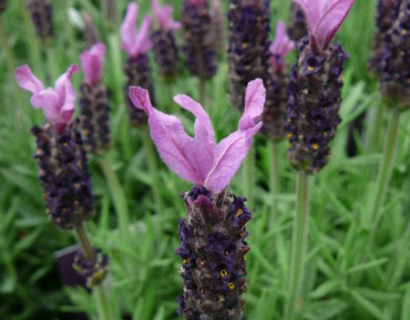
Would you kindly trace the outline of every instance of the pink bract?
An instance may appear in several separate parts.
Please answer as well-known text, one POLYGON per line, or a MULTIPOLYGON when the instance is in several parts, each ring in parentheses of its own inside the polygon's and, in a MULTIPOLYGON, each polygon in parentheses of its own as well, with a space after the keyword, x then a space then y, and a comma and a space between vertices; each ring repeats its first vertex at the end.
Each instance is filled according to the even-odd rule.
POLYGON ((72 64, 64 74, 59 77, 55 83, 55 88, 45 88, 41 81, 33 75, 31 69, 26 65, 17 68, 15 74, 18 85, 23 89, 29 91, 33 94, 31 98, 31 103, 34 108, 38 109, 42 109, 48 121, 59 131, 63 130, 71 120, 75 107, 76 94, 71 83, 71 75, 79 71, 79 66, 72 64))
POLYGON ((168 5, 161 6, 158 1, 159 0, 153 0, 152 5, 153 11, 159 26, 162 30, 167 31, 179 29, 181 26, 181 24, 173 19, 173 10, 172 6, 168 5))
POLYGON ((152 46, 152 43, 149 36, 149 31, 151 24, 151 17, 147 15, 145 16, 138 33, 136 28, 137 18, 139 9, 138 5, 134 3, 130 3, 128 6, 126 16, 122 24, 120 32, 122 41, 122 48, 127 52, 129 56, 134 57, 140 54, 143 54, 150 50, 152 46))
POLYGON ((90 84, 96 84, 100 82, 102 77, 103 68, 105 53, 106 49, 104 43, 98 43, 93 45, 90 49, 82 53, 80 57, 82 68, 84 73, 85 81, 90 84))
POLYGON ((276 33, 275 41, 271 45, 269 49, 271 54, 273 55, 270 60, 271 66, 273 70, 281 69, 285 66, 284 61, 287 54, 292 51, 295 47, 295 43, 289 38, 287 34, 285 25, 283 21, 279 21, 277 26, 276 33))
POLYGON ((293 0, 302 7, 306 17, 311 41, 313 45, 318 47, 321 49, 326 49, 346 18, 355 0, 293 0))
POLYGON ((244 112, 239 122, 238 129, 217 144, 215 140, 215 134, 209 117, 200 104, 189 97, 184 95, 178 95, 173 100, 184 109, 190 111, 196 118, 194 128, 195 134, 194 138, 188 135, 179 119, 174 116, 165 114, 153 107, 150 101, 148 91, 139 87, 131 86, 129 96, 136 107, 145 111, 148 116, 151 136, 163 160, 171 170, 184 179, 198 185, 202 185, 215 194, 221 192, 229 183, 239 168, 251 145, 253 136, 260 130, 263 124, 259 120, 264 108, 266 91, 262 80, 256 79, 248 84, 246 92, 244 112))

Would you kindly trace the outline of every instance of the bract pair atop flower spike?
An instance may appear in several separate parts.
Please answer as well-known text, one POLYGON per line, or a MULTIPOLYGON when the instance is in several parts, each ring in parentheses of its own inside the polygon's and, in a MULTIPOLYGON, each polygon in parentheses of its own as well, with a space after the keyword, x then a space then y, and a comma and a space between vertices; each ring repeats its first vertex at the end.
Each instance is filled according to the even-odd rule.
POLYGON ((272 55, 270 61, 271 66, 274 71, 283 69, 285 66, 284 60, 287 54, 292 51, 295 47, 295 43, 289 38, 287 34, 286 29, 284 22, 280 20, 277 26, 275 40, 270 46, 269 50, 272 55))
POLYGON ((184 109, 193 113, 196 118, 195 123, 195 137, 193 138, 187 135, 180 120, 174 116, 168 115, 154 108, 150 101, 148 91, 139 87, 130 87, 130 98, 136 107, 145 111, 148 116, 151 136, 164 162, 179 176, 197 185, 203 186, 215 194, 221 192, 229 183, 239 168, 251 145, 253 136, 257 133, 262 126, 262 122, 259 122, 259 118, 263 111, 265 100, 265 89, 262 80, 256 79, 248 84, 245 100, 245 109, 238 126, 238 130, 228 136, 217 144, 211 122, 209 117, 200 104, 189 97, 184 95, 178 95, 173 100, 184 109))
POLYGON ((312 45, 317 49, 322 50, 326 49, 347 16, 355 0, 293 0, 301 6, 305 13, 307 21, 310 38, 312 45))
POLYGON ((104 43, 98 43, 93 45, 90 49, 82 53, 80 57, 81 62, 84 73, 85 82, 86 82, 92 85, 99 83, 102 77, 104 58, 106 49, 104 43))
POLYGON ((181 24, 173 19, 173 10, 172 6, 168 5, 165 5, 161 6, 158 1, 159 0, 153 0, 152 5, 153 11, 159 26, 162 30, 167 31, 176 30, 181 28, 181 24))
POLYGON ((127 52, 129 56, 134 57, 138 56, 139 54, 143 54, 150 50, 152 46, 152 43, 149 36, 149 31, 151 24, 151 17, 147 15, 145 16, 140 28, 137 33, 136 25, 139 8, 136 3, 130 3, 128 6, 126 16, 124 20, 120 30, 122 42, 122 48, 127 52))
POLYGON ((76 94, 71 83, 71 75, 79 71, 79 66, 72 64, 64 74, 59 77, 55 83, 55 88, 45 88, 42 82, 35 76, 33 74, 29 66, 25 65, 17 68, 15 74, 18 84, 21 88, 31 92, 32 93, 31 102, 32 106, 37 109, 42 109, 47 119, 55 128, 58 132, 62 131, 71 120, 75 107, 76 94))

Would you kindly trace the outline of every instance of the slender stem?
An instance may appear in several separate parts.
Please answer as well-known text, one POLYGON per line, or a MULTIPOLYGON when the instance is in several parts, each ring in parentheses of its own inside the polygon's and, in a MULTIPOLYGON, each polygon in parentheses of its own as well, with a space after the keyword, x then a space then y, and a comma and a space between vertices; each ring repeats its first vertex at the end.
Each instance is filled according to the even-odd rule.
POLYGON ((108 183, 108 187, 112 198, 115 209, 117 213, 117 221, 122 234, 125 238, 129 232, 128 225, 129 227, 129 216, 128 207, 124 191, 115 173, 112 169, 111 165, 106 157, 100 158, 100 163, 103 171, 108 183))
POLYGON ((304 275, 306 253, 307 249, 308 229, 309 201, 309 192, 308 188, 309 176, 303 171, 299 171, 297 177, 297 188, 296 211, 293 228, 292 248, 292 252, 290 269, 289 292, 285 316, 285 320, 293 320, 300 309, 302 303, 300 295, 301 286, 303 281, 304 275))
POLYGON ((373 198, 373 202, 371 207, 370 216, 370 221, 372 221, 373 225, 371 229, 371 243, 380 219, 381 208, 384 202, 386 192, 390 179, 393 167, 396 145, 397 145, 400 122, 400 112, 395 108, 390 111, 390 117, 388 131, 383 154, 383 158, 380 164, 379 171, 376 193, 373 198))
POLYGON ((247 206, 251 208, 253 208, 254 204, 254 192, 253 194, 254 186, 254 170, 253 172, 254 162, 255 150, 253 145, 252 145, 249 150, 248 154, 245 160, 244 175, 243 188, 243 194, 247 199, 247 206))
POLYGON ((147 155, 148 164, 152 181, 153 192, 155 201, 155 204, 157 212, 161 212, 163 207, 161 197, 159 193, 160 188, 160 180, 158 174, 158 167, 157 160, 155 156, 154 151, 152 147, 152 143, 149 134, 148 128, 144 128, 142 134, 142 140, 144 147, 144 149, 147 155))
POLYGON ((205 108, 205 83, 206 85, 205 79, 201 78, 198 80, 200 81, 199 86, 199 101, 201 105, 205 108))
POLYGON ((279 175, 279 142, 275 141, 269 141, 269 147, 271 155, 270 168, 270 183, 271 201, 272 199, 271 207, 269 223, 271 227, 275 225, 274 224, 276 219, 276 215, 277 207, 275 201, 275 196, 280 192, 279 175))
POLYGON ((370 133, 368 139, 368 144, 367 148, 369 153, 371 153, 378 152, 378 148, 380 144, 380 135, 383 130, 380 129, 384 127, 383 126, 384 114, 385 106, 380 103, 376 106, 375 111, 375 113, 374 118, 370 127, 370 133))
MULTIPOLYGON (((74 229, 82 251, 86 259, 90 261, 95 261, 95 255, 87 235, 87 232, 82 221, 74 226, 74 229)), ((111 319, 110 315, 109 306, 104 288, 103 288, 102 284, 99 284, 94 287, 94 294, 97 304, 99 312, 100 320, 109 320, 111 319)))

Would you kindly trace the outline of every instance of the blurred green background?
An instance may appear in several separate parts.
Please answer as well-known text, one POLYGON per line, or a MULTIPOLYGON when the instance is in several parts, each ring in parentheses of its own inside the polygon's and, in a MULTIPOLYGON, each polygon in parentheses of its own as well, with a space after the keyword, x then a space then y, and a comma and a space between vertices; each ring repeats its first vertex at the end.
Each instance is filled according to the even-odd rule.
MULTIPOLYGON (((28 63, 42 80, 49 84, 73 62, 79 63, 79 53, 85 49, 81 34, 81 13, 84 9, 92 16, 107 46, 104 81, 110 93, 113 146, 106 156, 120 183, 116 184, 106 179, 99 160, 90 156, 96 216, 88 225, 92 242, 110 255, 110 275, 105 284, 110 291, 110 302, 117 318, 128 317, 137 320, 177 319, 175 298, 182 291, 182 282, 178 272, 181 262, 174 252, 178 246, 177 223, 185 214, 180 192, 188 190, 190 186, 171 173, 160 160, 148 137, 146 128, 130 128, 124 104, 122 87, 125 80, 122 69, 125 55, 120 49, 119 28, 128 1, 116 1, 117 21, 112 23, 105 18, 99 1, 83 0, 53 1, 56 39, 42 45, 34 36, 29 15, 22 0, 8 1, 8 9, 1 15, 0 92, 0 319, 72 319, 72 312, 84 312, 96 318, 95 302, 85 290, 62 286, 55 260, 55 252, 75 243, 74 234, 56 229, 48 220, 42 198, 42 190, 37 179, 37 166, 33 156, 36 141, 28 131, 34 124, 42 124, 43 113, 30 107, 28 94, 17 88, 13 75, 15 66, 28 63), (129 212, 130 222, 127 233, 117 228, 117 216, 121 210, 129 212), (115 206, 108 187, 126 195, 126 206, 115 206)), ((369 220, 369 201, 374 193, 375 179, 386 128, 385 120, 376 127, 375 112, 378 107, 384 108, 377 93, 377 80, 370 75, 366 67, 370 53, 376 0, 358 0, 337 37, 351 57, 345 69, 344 101, 341 110, 342 122, 332 146, 332 155, 329 165, 311 181, 311 209, 308 261, 304 289, 303 318, 314 320, 337 319, 410 319, 410 230, 409 223, 410 201, 410 114, 403 114, 392 180, 373 246, 367 247, 374 223, 369 220), (357 157, 347 158, 346 151, 349 125, 366 111, 363 135, 355 134, 358 150, 357 157)), ((282 319, 287 289, 292 221, 294 210, 295 173, 286 162, 286 142, 281 145, 280 179, 281 193, 275 198, 279 210, 274 225, 269 222, 270 195, 268 190, 270 154, 265 137, 257 136, 256 153, 253 219, 249 224, 248 291, 245 297, 247 317, 251 320, 282 319)), ((227 62, 224 56, 219 63, 218 74, 208 83, 206 108, 211 110, 211 117, 219 140, 235 129, 239 115, 229 103, 227 95, 227 62)), ((172 85, 163 82, 152 62, 154 82, 159 108, 169 112, 177 110, 170 98, 178 92, 198 98, 198 81, 185 70, 172 85)), ((271 0, 272 36, 278 19, 288 20, 290 0, 271 0)), ((240 171, 231 186, 232 193, 241 194, 244 189, 243 175, 240 171)), ((193 119, 187 114, 178 110, 188 131, 192 133, 193 119)), ((150 0, 138 0, 142 13, 151 13, 150 0)), ((175 18, 180 16, 181 0, 166 0, 175 6, 175 18)), ((74 85, 78 90, 82 76, 74 75, 74 85)), ((225 11, 229 1, 221 0, 225 11)), ((178 43, 182 45, 182 37, 178 33, 178 43)))

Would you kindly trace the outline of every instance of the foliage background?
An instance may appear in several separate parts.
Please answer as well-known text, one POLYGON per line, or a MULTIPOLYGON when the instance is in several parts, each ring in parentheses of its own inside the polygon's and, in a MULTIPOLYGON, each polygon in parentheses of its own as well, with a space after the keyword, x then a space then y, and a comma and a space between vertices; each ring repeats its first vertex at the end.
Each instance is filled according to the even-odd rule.
MULTIPOLYGON (((110 289, 110 302, 118 319, 121 315, 139 319, 177 319, 175 298, 183 288, 178 272, 180 262, 174 251, 178 247, 177 220, 185 214, 180 192, 188 190, 189 185, 172 174, 159 160, 155 151, 147 141, 147 130, 129 127, 122 96, 124 54, 119 47, 118 26, 108 25, 100 10, 99 1, 82 0, 53 1, 56 38, 46 49, 35 39, 24 3, 20 1, 8 1, 9 7, 1 17, 2 40, 6 38, 13 60, 9 59, 3 40, 0 54, 0 269, 0 319, 71 319, 70 311, 83 311, 95 318, 96 312, 92 299, 85 290, 63 287, 56 267, 55 252, 76 242, 72 234, 58 230, 48 222, 42 199, 42 191, 36 177, 37 169, 33 156, 35 141, 28 131, 33 125, 42 123, 42 114, 29 106, 29 95, 19 90, 11 74, 15 66, 29 63, 41 78, 48 81, 65 70, 70 63, 79 61, 78 55, 84 48, 78 21, 81 10, 87 10, 98 25, 107 47, 104 81, 110 90, 112 112, 111 116, 113 147, 106 156, 121 184, 110 186, 126 194, 126 207, 115 207, 99 160, 90 155, 90 160, 97 215, 88 226, 92 241, 109 254, 111 274, 106 284, 110 289), (128 208, 130 216, 128 235, 117 228, 117 213, 128 208), (158 175, 157 181, 150 172, 158 175)), ((402 116, 399 141, 391 185, 383 211, 383 217, 376 232, 374 221, 369 221, 369 202, 372 198, 387 123, 376 126, 374 115, 380 101, 377 91, 377 81, 367 72, 366 63, 370 53, 375 5, 375 0, 358 0, 338 36, 350 56, 345 73, 344 101, 341 111, 343 120, 333 145, 331 163, 311 181, 311 208, 308 265, 303 287, 305 299, 303 310, 304 319, 320 320, 329 319, 410 319, 410 230, 409 223, 410 201, 410 118, 408 113, 402 116), (350 124, 367 111, 363 134, 354 134, 358 149, 357 157, 347 158, 346 149, 350 124), (373 245, 369 246, 369 237, 374 231, 376 235, 373 245)), ((295 175, 286 162, 286 143, 281 144, 281 194, 275 198, 279 211, 274 225, 269 219, 270 196, 268 189, 270 155, 265 138, 259 135, 256 144, 256 164, 253 173, 257 182, 252 190, 256 198, 253 221, 249 224, 251 252, 248 257, 248 287, 246 310, 249 319, 281 319, 286 296, 290 253, 290 241, 294 203, 295 175)), ((239 116, 227 100, 227 61, 223 56, 217 76, 207 85, 208 95, 207 104, 219 139, 234 130, 239 116)), ((171 100, 172 95, 183 93, 197 97, 198 80, 190 77, 185 69, 180 78, 170 85, 158 78, 153 64, 158 107, 168 111, 176 109, 171 100)), ((272 1, 272 30, 279 18, 288 19, 289 0, 272 1)), ((232 183, 231 191, 240 195, 245 187, 241 171, 232 183)), ((128 1, 116 1, 118 17, 122 17, 128 1)), ((188 130, 192 130, 192 118, 178 110, 188 130)), ((150 0, 137 0, 143 13, 150 11, 150 0)), ((175 5, 175 16, 180 14, 180 0, 167 0, 175 5)), ((81 76, 76 75, 74 83, 78 89, 81 76)), ((225 9, 228 1, 222 0, 225 9)))

